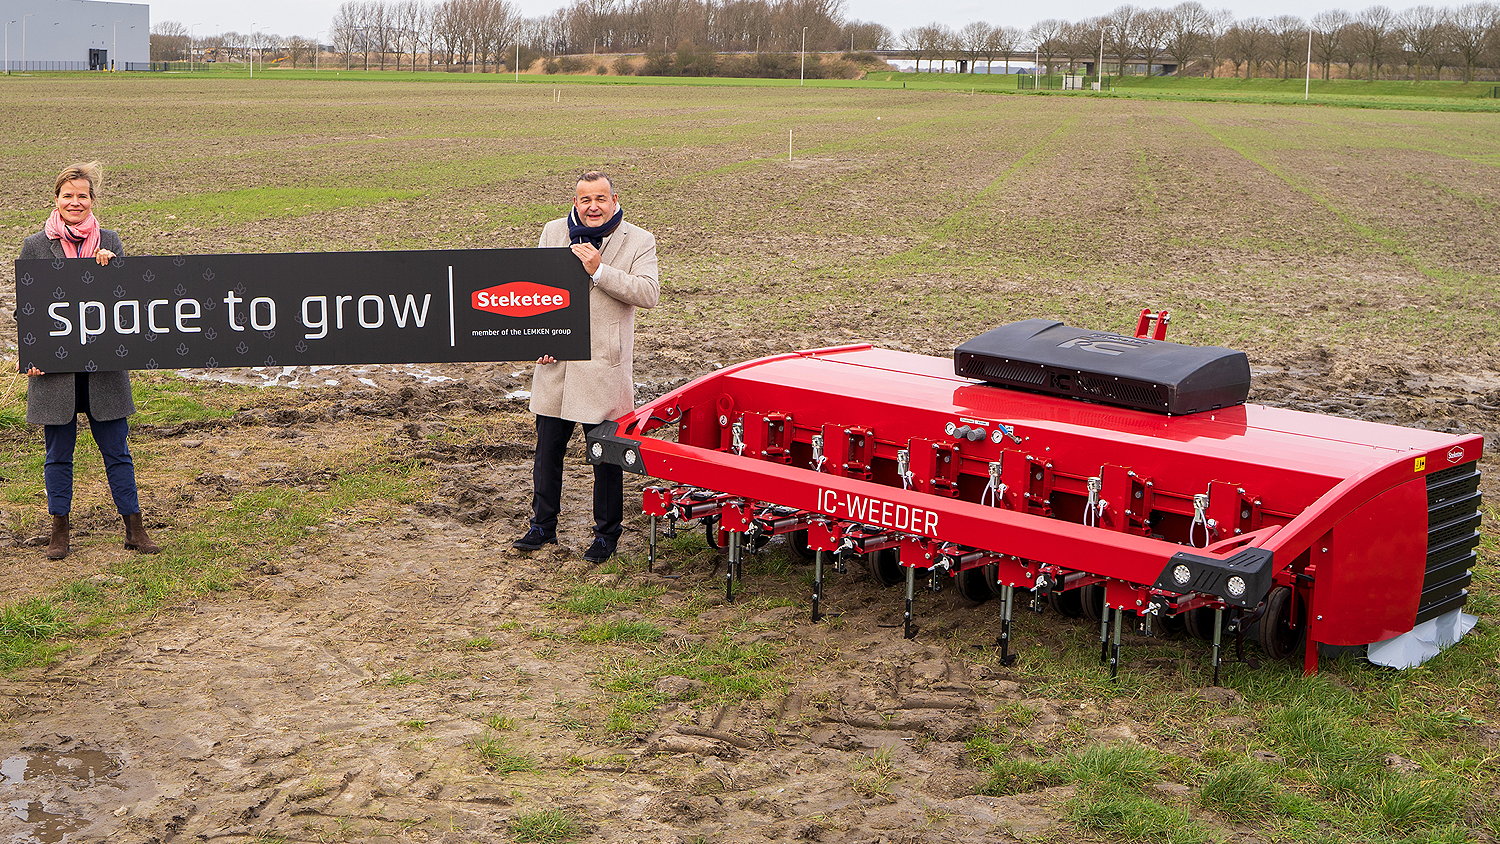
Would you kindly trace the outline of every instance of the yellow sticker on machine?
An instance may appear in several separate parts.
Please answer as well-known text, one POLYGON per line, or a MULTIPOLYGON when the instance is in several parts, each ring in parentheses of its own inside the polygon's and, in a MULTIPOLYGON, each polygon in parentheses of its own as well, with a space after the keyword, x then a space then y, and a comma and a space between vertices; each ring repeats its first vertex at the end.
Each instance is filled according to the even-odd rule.
POLYGON ((1415 457, 1414 466, 1414 472, 1423 472, 1426 468, 1426 463, 1427 459, 1426 456, 1415 457))

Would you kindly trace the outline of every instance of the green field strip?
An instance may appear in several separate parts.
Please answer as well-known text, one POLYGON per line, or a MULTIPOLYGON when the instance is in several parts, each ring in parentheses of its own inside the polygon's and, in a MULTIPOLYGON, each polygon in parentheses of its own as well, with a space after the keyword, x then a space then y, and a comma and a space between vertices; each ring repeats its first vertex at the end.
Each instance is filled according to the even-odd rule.
POLYGON ((1472 282, 1482 281, 1487 277, 1481 274, 1465 273, 1434 266, 1418 257, 1412 249, 1393 235, 1359 220, 1332 200, 1303 180, 1292 175, 1243 143, 1237 142, 1226 134, 1208 126, 1205 122, 1188 115, 1184 117, 1204 133, 1280 180, 1289 188, 1306 197, 1332 214, 1351 231, 1393 256, 1401 260, 1418 273, 1450 290, 1459 291, 1466 290, 1472 282))

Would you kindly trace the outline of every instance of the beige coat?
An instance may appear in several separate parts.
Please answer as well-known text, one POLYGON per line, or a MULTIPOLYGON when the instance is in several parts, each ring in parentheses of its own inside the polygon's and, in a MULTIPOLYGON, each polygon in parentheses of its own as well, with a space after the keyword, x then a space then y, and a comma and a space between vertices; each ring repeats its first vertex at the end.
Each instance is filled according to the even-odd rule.
MULTIPOLYGON (((590 293, 591 359, 537 365, 533 376, 530 410, 537 415, 550 416, 591 424, 619 417, 634 407, 633 358, 635 308, 653 308, 659 300, 658 260, 655 238, 651 233, 623 220, 614 233, 603 241, 601 271, 590 293)), ((539 247, 567 247, 569 243, 567 219, 557 219, 546 224, 539 239, 539 247)))

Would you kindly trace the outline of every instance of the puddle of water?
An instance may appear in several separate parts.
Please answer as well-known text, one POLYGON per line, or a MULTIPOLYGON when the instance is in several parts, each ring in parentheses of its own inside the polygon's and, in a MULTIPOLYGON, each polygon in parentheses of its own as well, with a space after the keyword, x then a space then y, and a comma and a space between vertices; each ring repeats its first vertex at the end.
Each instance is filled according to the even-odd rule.
POLYGON ((18 844, 55 844, 62 841, 67 834, 81 829, 86 823, 84 819, 52 813, 45 810, 44 805, 38 801, 19 800, 6 803, 7 807, 14 818, 32 825, 27 837, 11 839, 18 844))
POLYGON ((12 785, 49 776, 55 780, 72 781, 69 785, 90 785, 100 778, 109 776, 120 770, 121 766, 116 759, 103 751, 88 749, 78 749, 69 751, 41 751, 11 756, 0 763, 0 785, 12 785))
MULTIPOLYGON (((11 756, 0 762, 0 787, 14 790, 30 783, 46 792, 61 785, 73 790, 82 790, 118 773, 123 767, 116 758, 102 751, 88 748, 79 748, 66 751, 33 751, 11 756)), ((16 844, 53 844, 64 841, 68 834, 80 830, 88 824, 87 818, 51 811, 43 801, 34 799, 19 799, 6 802, 5 807, 12 817, 30 826, 29 831, 11 839, 16 844)))

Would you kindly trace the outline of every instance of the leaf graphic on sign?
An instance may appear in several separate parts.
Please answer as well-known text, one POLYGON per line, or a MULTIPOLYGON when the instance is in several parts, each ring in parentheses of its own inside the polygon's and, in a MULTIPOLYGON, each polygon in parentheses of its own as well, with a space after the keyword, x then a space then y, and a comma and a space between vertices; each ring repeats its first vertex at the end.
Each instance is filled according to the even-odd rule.
POLYGON ((35 307, 29 302, 21 308, 21 312, 25 315, 29 316, 35 313, 35 307))
POLYGON ((65 265, 62 259, 55 259, 51 265, 54 270, 59 270, 63 269, 65 265))
POLYGON ((94 281, 94 277, 92 273, 86 271, 80 276, 80 280, 85 284, 90 284, 94 281))
POLYGON ((23 286, 30 286, 34 280, 32 276, 28 273, 21 276, 18 280, 23 286))
POLYGON ((56 300, 61 300, 66 297, 66 293, 61 287, 57 287, 52 293, 52 297, 56 300))
POLYGON ((276 336, 276 332, 273 330, 262 331, 262 335, 268 339, 272 339, 276 336))
POLYGON ((93 361, 91 360, 86 363, 85 370, 87 372, 96 372, 98 369, 98 365, 93 361))
POLYGON ((147 368, 154 370, 159 368, 159 365, 156 360, 153 358, 147 361, 147 368))
POLYGON ((215 357, 210 357, 206 362, 206 367, 211 369, 217 367, 218 363, 215 357))
POLYGON ((180 267, 185 264, 185 258, 181 257, 175 257, 171 260, 174 266, 180 267))
POLYGON ((295 347, 296 351, 301 352, 306 352, 308 349, 308 344, 304 341, 299 341, 295 347))
POLYGON ((142 276, 142 281, 149 283, 155 280, 155 276, 154 272, 148 269, 142 276))
POLYGON ((115 352, 116 356, 121 358, 125 357, 129 355, 129 350, 123 345, 118 346, 115 352))
POLYGON ((55 356, 60 359, 65 359, 69 353, 67 349, 63 347, 59 347, 57 351, 55 352, 55 356))
POLYGON ((126 294, 126 290, 121 286, 117 285, 112 292, 117 298, 123 298, 126 294))
POLYGON ((203 306, 209 310, 213 310, 216 306, 217 300, 212 297, 206 297, 203 301, 203 306))
POLYGON ((277 365, 276 358, 267 356, 264 366, 273 367, 277 365))
POLYGON ((30 332, 27 332, 23 339, 24 344, 28 345, 32 345, 36 342, 36 338, 34 334, 30 332))
POLYGON ((240 283, 236 285, 234 289, 236 293, 242 296, 245 294, 247 289, 243 283, 240 283))
POLYGON ((180 343, 176 350, 177 354, 181 355, 185 355, 191 350, 184 343, 180 343))
POLYGON ((235 348, 236 352, 241 355, 245 354, 249 351, 249 347, 245 342, 241 341, 235 348))
POLYGON ((186 289, 180 284, 175 287, 173 291, 174 295, 181 297, 186 295, 186 289))
POLYGON ((216 329, 209 327, 204 333, 205 337, 210 340, 216 339, 218 335, 216 329))
POLYGON ((206 268, 201 275, 204 280, 211 281, 216 277, 212 269, 206 268))
POLYGON ((159 335, 153 332, 148 331, 144 334, 144 338, 149 342, 153 342, 158 339, 159 335))

